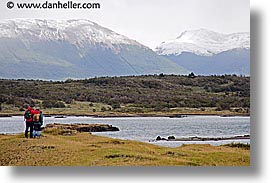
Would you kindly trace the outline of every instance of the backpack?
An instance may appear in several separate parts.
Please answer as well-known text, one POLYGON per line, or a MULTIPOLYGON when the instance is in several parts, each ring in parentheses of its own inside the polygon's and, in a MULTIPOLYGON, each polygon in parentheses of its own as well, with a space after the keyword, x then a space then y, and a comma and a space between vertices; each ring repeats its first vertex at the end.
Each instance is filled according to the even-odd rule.
POLYGON ((27 110, 24 115, 24 118, 27 119, 31 119, 31 112, 28 110, 27 110))
POLYGON ((36 122, 40 122, 40 113, 38 114, 34 114, 33 117, 33 121, 36 122))
POLYGON ((43 125, 43 114, 41 110, 40 113, 40 124, 43 125))

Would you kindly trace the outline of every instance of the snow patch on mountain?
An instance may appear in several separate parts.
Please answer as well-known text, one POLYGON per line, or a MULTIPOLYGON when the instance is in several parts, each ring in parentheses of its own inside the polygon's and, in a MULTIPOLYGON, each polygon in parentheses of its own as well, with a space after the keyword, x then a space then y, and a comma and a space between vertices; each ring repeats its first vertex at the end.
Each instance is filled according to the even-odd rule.
POLYGON ((246 49, 250 49, 250 33, 246 32, 238 33, 226 34, 220 33, 205 29, 197 29, 199 30, 186 31, 182 33, 175 39, 166 41, 161 43, 160 46, 156 47, 156 52, 160 55, 179 55, 184 52, 188 52, 193 53, 200 56, 210 56, 226 51, 239 48, 246 49))
POLYGON ((85 47, 86 44, 95 44, 99 43, 111 48, 120 44, 135 45, 140 47, 144 47, 144 46, 135 41, 130 39, 127 37, 114 32, 95 23, 91 21, 87 20, 80 19, 74 20, 53 20, 31 19, 14 19, 10 20, 0 20, 0 37, 9 38, 15 38, 23 40, 27 42, 30 41, 46 40, 51 41, 67 41, 79 47, 85 47))

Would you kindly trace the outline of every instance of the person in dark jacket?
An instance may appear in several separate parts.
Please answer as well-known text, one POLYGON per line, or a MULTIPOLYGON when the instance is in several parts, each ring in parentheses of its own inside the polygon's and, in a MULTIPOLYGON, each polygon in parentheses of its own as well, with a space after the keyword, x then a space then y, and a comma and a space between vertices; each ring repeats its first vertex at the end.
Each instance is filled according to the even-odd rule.
POLYGON ((27 110, 25 112, 24 117, 24 121, 26 126, 25 131, 25 137, 28 138, 28 129, 30 129, 30 138, 33 138, 33 113, 34 111, 32 107, 28 106, 27 110))

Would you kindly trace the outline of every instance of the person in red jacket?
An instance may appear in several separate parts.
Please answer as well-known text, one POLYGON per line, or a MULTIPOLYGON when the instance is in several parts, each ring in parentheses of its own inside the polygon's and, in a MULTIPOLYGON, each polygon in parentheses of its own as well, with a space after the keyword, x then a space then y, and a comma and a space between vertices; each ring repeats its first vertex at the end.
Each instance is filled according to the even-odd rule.
POLYGON ((39 110, 41 109, 36 109, 35 111, 34 109, 33 122, 33 137, 34 139, 37 135, 38 138, 40 138, 41 131, 41 127, 43 123, 43 116, 42 111, 39 110))
POLYGON ((25 112, 24 117, 24 121, 26 126, 25 131, 25 137, 28 138, 28 130, 30 127, 30 138, 33 138, 33 119, 34 109, 30 106, 28 106, 27 110, 25 112))

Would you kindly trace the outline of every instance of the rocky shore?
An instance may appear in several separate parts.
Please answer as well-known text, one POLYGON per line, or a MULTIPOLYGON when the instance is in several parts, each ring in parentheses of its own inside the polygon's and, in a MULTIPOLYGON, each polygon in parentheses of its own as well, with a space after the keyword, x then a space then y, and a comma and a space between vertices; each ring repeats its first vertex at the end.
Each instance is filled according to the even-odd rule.
POLYGON ((237 140, 246 139, 250 139, 250 135, 244 135, 242 136, 225 137, 200 137, 196 136, 192 137, 178 138, 177 138, 173 136, 169 136, 167 139, 159 136, 155 139, 158 141, 162 140, 169 141, 213 141, 230 140, 237 140))
POLYGON ((47 124, 42 130, 49 133, 53 133, 65 135, 70 135, 75 134, 78 132, 96 132, 113 131, 119 131, 119 128, 115 127, 111 126, 113 125, 103 124, 85 124, 81 123, 67 124, 53 123, 55 124, 47 124))

